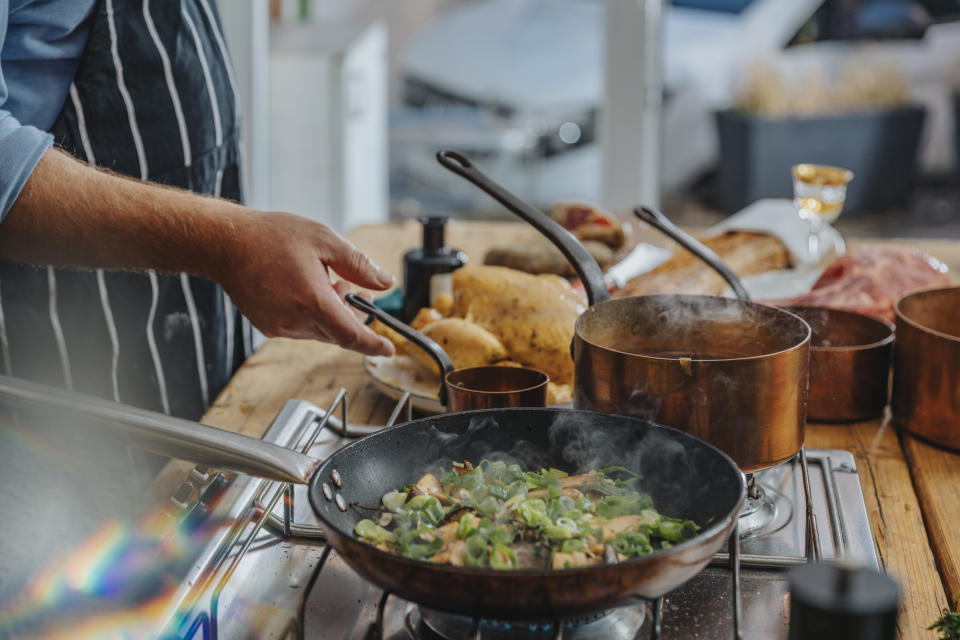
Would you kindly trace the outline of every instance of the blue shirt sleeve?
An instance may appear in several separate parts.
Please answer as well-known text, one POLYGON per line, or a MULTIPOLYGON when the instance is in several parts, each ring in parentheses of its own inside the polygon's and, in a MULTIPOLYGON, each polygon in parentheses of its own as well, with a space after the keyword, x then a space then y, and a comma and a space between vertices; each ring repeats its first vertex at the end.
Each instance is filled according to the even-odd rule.
MULTIPOLYGON (((23 125, 4 108, 8 95, 2 71, 2 60, 0 60, 0 222, 4 218, 19 195, 24 185, 45 151, 52 146, 53 136, 34 127, 23 125)), ((9 0, 0 0, 0 51, 2 51, 7 30, 9 15, 9 0)))
POLYGON ((0 222, 4 218, 16 200, 30 175, 46 150, 52 146, 53 139, 51 135, 34 127, 23 125, 7 111, 0 109, 0 222))

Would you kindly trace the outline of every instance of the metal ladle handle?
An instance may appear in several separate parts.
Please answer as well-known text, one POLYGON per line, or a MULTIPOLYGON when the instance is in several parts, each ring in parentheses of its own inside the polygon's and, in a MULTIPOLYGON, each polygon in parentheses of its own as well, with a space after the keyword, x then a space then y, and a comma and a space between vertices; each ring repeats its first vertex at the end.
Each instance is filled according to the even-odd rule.
POLYGON ((521 200, 478 169, 468 158, 457 152, 449 150, 440 150, 436 155, 438 162, 447 169, 467 179, 522 219, 532 225, 551 241, 563 254, 575 269, 586 291, 590 305, 607 300, 610 296, 600 267, 592 255, 570 232, 544 213, 521 200))
POLYGON ((751 297, 737 275, 722 260, 714 251, 679 228, 658 210, 644 206, 639 206, 634 209, 635 216, 661 231, 693 254, 721 275, 730 286, 738 298, 743 301, 750 301, 751 297))
POLYGON ((441 381, 438 398, 441 405, 447 408, 448 402, 446 383, 446 375, 455 369, 451 359, 440 345, 422 333, 390 315, 367 300, 353 293, 347 293, 344 300, 359 310, 371 315, 398 333, 424 351, 436 362, 440 370, 441 381))

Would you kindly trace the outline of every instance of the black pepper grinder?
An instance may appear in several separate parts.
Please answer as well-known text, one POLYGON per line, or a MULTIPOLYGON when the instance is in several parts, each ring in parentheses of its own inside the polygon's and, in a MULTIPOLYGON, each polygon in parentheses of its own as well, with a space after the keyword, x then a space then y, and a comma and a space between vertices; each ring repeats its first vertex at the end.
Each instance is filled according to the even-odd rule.
POLYGON ((886 575, 864 567, 856 568, 841 564, 809 564, 796 568, 790 575, 790 627, 789 640, 895 640, 899 595, 897 583, 886 575))
POLYGON ((430 305, 431 300, 441 293, 450 293, 452 280, 449 274, 466 263, 468 257, 462 251, 446 247, 444 243, 444 230, 449 218, 443 217, 419 217, 419 221, 423 226, 423 238, 422 247, 409 250, 404 254, 404 290, 402 320, 409 323, 420 309, 430 305))

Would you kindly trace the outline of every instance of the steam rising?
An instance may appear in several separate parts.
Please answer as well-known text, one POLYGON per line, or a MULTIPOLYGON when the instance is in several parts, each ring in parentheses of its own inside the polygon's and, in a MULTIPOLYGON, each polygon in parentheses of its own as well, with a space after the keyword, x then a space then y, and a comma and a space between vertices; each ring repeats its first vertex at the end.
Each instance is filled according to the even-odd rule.
POLYGON ((524 439, 517 439, 508 450, 499 449, 496 444, 500 430, 498 423, 494 418, 487 416, 472 418, 466 430, 460 433, 444 433, 433 427, 430 435, 441 451, 424 472, 430 471, 435 472, 447 469, 455 459, 444 453, 450 451, 465 451, 466 455, 461 459, 468 459, 475 464, 484 459, 492 461, 502 461, 508 464, 518 464, 526 470, 536 470, 551 466, 551 457, 548 452, 524 439))
POLYGON ((578 331, 587 341, 602 347, 631 354, 670 357, 688 356, 703 360, 760 356, 788 349, 802 342, 807 332, 806 325, 776 308, 718 297, 687 295, 653 295, 610 301, 592 308, 582 316, 578 324, 578 331))
POLYGON ((485 459, 516 463, 526 471, 554 467, 574 475, 613 466, 623 466, 644 477, 637 489, 651 494, 658 509, 671 515, 691 518, 701 523, 712 517, 721 517, 733 506, 735 473, 700 443, 675 432, 657 427, 648 427, 621 416, 566 411, 556 413, 553 422, 544 429, 531 426, 529 438, 517 437, 504 448, 504 431, 493 417, 472 417, 466 429, 455 433, 445 433, 433 426, 424 442, 434 444, 422 459, 431 460, 411 475, 411 481, 428 472, 436 474, 450 467, 451 462, 467 459, 476 464, 485 459), (729 505, 722 499, 711 499, 719 494, 730 496, 729 505), (721 483, 719 491, 712 482, 721 483))

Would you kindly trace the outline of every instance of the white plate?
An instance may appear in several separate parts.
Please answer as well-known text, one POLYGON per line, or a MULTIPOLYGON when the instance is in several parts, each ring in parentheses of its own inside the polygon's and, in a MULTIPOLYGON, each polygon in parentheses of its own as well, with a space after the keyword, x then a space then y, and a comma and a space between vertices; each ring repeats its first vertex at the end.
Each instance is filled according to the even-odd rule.
POLYGON ((364 356, 363 361, 364 369, 379 390, 393 400, 398 400, 408 390, 411 394, 410 402, 413 408, 423 413, 436 414, 446 412, 438 399, 439 377, 427 372, 408 356, 395 355, 390 357, 374 356, 364 356))
MULTIPOLYGON (((390 357, 374 356, 364 356, 363 361, 364 370, 379 390, 393 400, 398 400, 408 390, 411 394, 410 402, 413 408, 421 413, 430 414, 444 413, 446 409, 439 403, 438 394, 440 381, 438 377, 426 371, 411 358, 403 355, 395 355, 390 357)), ((548 405, 557 408, 572 408, 572 402, 548 405)))

